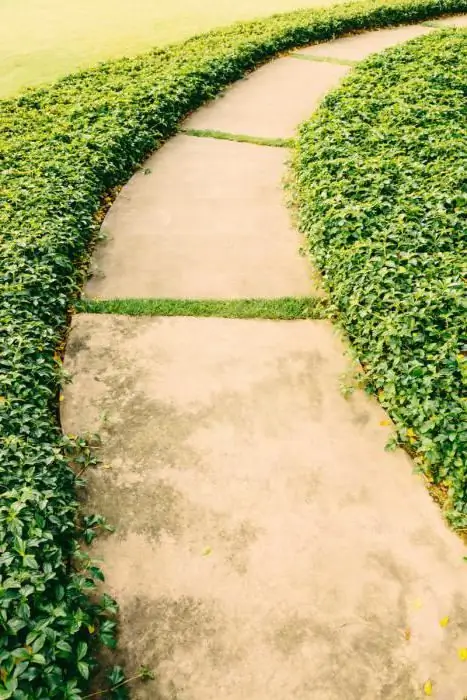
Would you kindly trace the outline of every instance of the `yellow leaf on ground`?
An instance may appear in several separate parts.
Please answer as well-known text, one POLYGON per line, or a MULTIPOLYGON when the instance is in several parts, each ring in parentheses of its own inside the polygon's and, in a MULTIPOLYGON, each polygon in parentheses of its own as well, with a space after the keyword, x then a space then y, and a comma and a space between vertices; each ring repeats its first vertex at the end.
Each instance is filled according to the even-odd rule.
POLYGON ((423 605, 421 599, 416 599, 413 604, 414 608, 419 609, 421 609, 423 605))
POLYGON ((449 616, 444 616, 440 621, 440 626, 444 628, 445 626, 446 628, 449 622, 449 616))
POLYGON ((427 696, 432 696, 433 690, 433 685, 431 680, 427 680, 424 685, 423 687, 424 693, 427 696))
POLYGON ((391 426, 391 421, 389 420, 381 420, 380 423, 380 425, 384 427, 385 426, 391 426))
POLYGON ((204 557, 205 556, 209 556, 212 552, 212 548, 208 546, 209 547, 205 547, 202 553, 204 557))
POLYGON ((408 628, 407 627, 404 631, 404 638, 407 642, 408 641, 411 639, 411 630, 408 628))
POLYGON ((463 647, 465 648, 460 648, 458 651, 458 655, 461 661, 467 661, 467 648, 463 647))

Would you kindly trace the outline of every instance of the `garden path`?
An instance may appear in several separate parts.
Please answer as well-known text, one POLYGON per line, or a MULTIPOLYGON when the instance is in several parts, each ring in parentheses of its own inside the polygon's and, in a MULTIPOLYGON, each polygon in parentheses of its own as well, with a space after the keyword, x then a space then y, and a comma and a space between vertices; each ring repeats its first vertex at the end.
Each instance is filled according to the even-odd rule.
MULTIPOLYGON (((340 390, 341 375, 352 367, 330 322, 319 320, 283 321, 78 314, 74 319, 65 362, 73 377, 61 409, 66 432, 100 432, 103 463, 89 478, 89 507, 105 514, 117 533, 97 539, 93 555, 102 558, 107 587, 121 605, 120 651, 130 676, 142 663, 156 672, 155 680, 132 687, 132 698, 155 700, 410 700, 423 697, 432 681, 434 698, 461 700, 467 695, 467 663, 462 663, 458 650, 467 646, 467 568, 463 543, 450 531, 404 451, 385 452, 391 424, 375 400, 358 390, 345 400, 340 390)), ((181 133, 162 147, 124 187, 103 224, 109 240, 95 252, 95 273, 85 291, 90 298, 228 298, 296 296, 319 293, 319 283, 298 251, 300 242, 282 201, 281 182, 288 141, 298 125, 355 62, 372 52, 433 30, 432 26, 412 26, 362 34, 299 50, 262 67, 188 119, 181 133), (263 139, 264 145, 237 141, 244 135, 263 139)))

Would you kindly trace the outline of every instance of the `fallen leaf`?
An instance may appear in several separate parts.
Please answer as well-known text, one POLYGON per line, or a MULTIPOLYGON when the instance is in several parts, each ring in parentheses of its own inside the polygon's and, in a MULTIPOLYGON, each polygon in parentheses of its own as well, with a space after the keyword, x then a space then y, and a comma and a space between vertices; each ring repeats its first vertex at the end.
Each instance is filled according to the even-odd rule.
POLYGON ((449 616, 444 616, 440 621, 440 626, 444 628, 447 627, 447 626, 449 622, 449 616))
POLYGON ((205 547, 202 553, 203 556, 209 556, 212 552, 212 548, 208 546, 206 547, 205 547))
POLYGON ((416 599, 413 604, 414 608, 419 609, 421 609, 423 605, 421 599, 416 599))
POLYGON ((105 469, 110 469, 113 467, 109 464, 102 464, 102 468, 105 469))
POLYGON ((387 420, 381 420, 380 423, 380 425, 384 427, 385 426, 391 426, 391 421, 387 420))
POLYGON ((423 687, 424 693, 427 696, 432 696, 433 689, 433 685, 431 680, 427 680, 424 685, 423 687))
POLYGON ((411 632, 410 628, 406 628, 404 631, 404 638, 407 642, 408 641, 411 639, 411 632))
POLYGON ((458 655, 461 661, 467 661, 467 648, 463 647, 465 648, 460 648, 458 651, 458 655))

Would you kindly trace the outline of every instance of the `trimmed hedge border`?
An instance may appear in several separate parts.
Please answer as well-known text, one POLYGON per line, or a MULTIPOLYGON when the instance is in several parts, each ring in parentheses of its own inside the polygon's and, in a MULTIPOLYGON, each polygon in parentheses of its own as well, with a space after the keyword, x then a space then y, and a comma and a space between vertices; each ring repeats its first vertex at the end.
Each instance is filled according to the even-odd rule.
POLYGON ((142 159, 176 131, 179 121, 226 86, 262 62, 287 49, 332 38, 343 33, 429 19, 442 14, 467 11, 467 0, 390 0, 384 3, 364 2, 317 11, 302 11, 234 25, 134 59, 111 62, 63 79, 51 87, 29 91, 18 98, 1 102, 0 167, 1 224, 0 257, 1 282, 0 301, 1 336, 0 379, 0 480, 2 497, 0 508, 0 700, 81 699, 95 666, 95 647, 101 642, 112 647, 115 643, 114 605, 107 599, 96 602, 89 597, 100 574, 80 553, 78 541, 84 533, 90 540, 99 522, 79 517, 76 487, 83 485, 74 468, 89 459, 81 441, 61 435, 57 417, 58 394, 63 377, 57 349, 62 341, 69 309, 79 292, 80 266, 99 221, 98 212, 105 194, 126 181, 142 159))
POLYGON ((467 132, 467 31, 447 30, 426 36, 374 56, 357 67, 338 90, 329 94, 311 119, 301 126, 294 164, 300 227, 308 238, 311 255, 322 272, 334 306, 364 368, 369 390, 375 392, 397 426, 396 441, 408 448, 420 470, 442 491, 445 511, 452 524, 464 528, 467 522, 467 216, 465 136, 467 132))

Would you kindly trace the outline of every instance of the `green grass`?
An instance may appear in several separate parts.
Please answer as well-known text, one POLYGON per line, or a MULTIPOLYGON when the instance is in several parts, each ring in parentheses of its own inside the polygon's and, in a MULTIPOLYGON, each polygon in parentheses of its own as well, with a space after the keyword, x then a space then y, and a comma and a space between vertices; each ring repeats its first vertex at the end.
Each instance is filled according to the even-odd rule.
POLYGON ((127 315, 136 316, 190 316, 247 319, 293 320, 298 319, 320 319, 326 317, 326 302, 322 299, 310 297, 305 298, 283 297, 284 298, 264 299, 206 300, 184 299, 124 299, 102 300, 81 300, 77 306, 77 312, 127 315))
POLYGON ((358 61, 354 61, 352 60, 335 58, 331 57, 315 56, 307 54, 294 53, 289 56, 301 60, 307 60, 315 62, 321 62, 342 65, 354 66, 357 65, 358 61))
POLYGON ((279 147, 292 147, 294 143, 294 139, 278 138, 272 138, 251 136, 243 134, 236 134, 214 130, 190 129, 182 129, 181 132, 187 135, 204 138, 210 138, 233 141, 237 142, 254 144, 262 146, 279 147))
POLYGON ((435 33, 377 55, 356 67, 339 90, 329 94, 311 120, 300 127, 295 164, 300 227, 307 237, 311 255, 323 275, 332 305, 343 325, 366 372, 369 388, 375 393, 397 426, 397 440, 413 455, 416 466, 445 493, 445 508, 454 526, 467 526, 467 347, 466 270, 467 250, 465 170, 467 31, 448 30, 435 33))
POLYGON ((156 46, 162 46, 237 20, 244 20, 303 7, 321 6, 332 2, 336 5, 340 0, 243 0, 123 0, 0 0, 0 53, 2 69, 0 73, 0 97, 14 94, 26 86, 36 86, 53 80, 76 70, 89 67, 101 61, 124 56, 132 56, 156 46))

